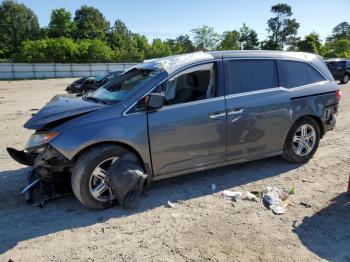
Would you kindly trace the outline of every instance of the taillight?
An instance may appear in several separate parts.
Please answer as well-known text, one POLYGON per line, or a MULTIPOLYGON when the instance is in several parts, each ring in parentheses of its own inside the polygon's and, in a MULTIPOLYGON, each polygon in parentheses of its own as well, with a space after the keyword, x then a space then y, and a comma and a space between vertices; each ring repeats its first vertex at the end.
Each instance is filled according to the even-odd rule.
POLYGON ((342 94, 341 90, 337 90, 336 93, 336 102, 339 103, 341 98, 342 94))

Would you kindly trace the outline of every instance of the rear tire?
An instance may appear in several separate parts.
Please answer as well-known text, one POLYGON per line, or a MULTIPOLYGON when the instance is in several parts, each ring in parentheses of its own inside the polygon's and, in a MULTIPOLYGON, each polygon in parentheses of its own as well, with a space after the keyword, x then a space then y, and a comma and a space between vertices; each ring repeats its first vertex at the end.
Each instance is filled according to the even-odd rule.
POLYGON ((91 209, 105 209, 113 206, 115 202, 112 196, 111 190, 108 184, 104 184, 104 179, 99 177, 96 172, 103 167, 103 174, 106 175, 109 167, 115 160, 126 155, 129 151, 123 147, 115 145, 101 145, 92 148, 79 157, 73 169, 71 179, 72 189, 76 197, 82 204, 91 209), (91 193, 96 191, 100 185, 100 187, 106 187, 101 195, 91 193))
POLYGON ((306 117, 297 121, 291 128, 287 136, 284 146, 283 151, 282 158, 289 162, 296 163, 304 163, 309 161, 313 156, 317 150, 319 143, 321 134, 319 125, 316 120, 310 117, 306 117))
POLYGON ((345 74, 342 78, 341 80, 341 84, 347 84, 349 82, 349 78, 350 78, 349 74, 345 74))

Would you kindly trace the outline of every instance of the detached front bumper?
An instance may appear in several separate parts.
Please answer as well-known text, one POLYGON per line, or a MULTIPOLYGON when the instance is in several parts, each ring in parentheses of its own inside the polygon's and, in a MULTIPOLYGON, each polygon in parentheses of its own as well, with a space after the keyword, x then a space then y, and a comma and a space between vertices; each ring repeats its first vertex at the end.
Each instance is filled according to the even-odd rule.
POLYGON ((11 157, 13 159, 17 162, 23 165, 32 166, 34 165, 34 161, 37 155, 38 154, 32 154, 17 150, 13 148, 8 147, 7 150, 8 153, 11 157))
POLYGON ((7 148, 7 151, 12 158, 17 162, 23 165, 32 166, 39 177, 43 180, 48 181, 52 181, 53 177, 66 172, 70 169, 73 165, 72 161, 68 160, 61 154, 51 146, 45 146, 47 147, 38 153, 34 152, 30 152, 20 151, 13 148, 7 148))
POLYGON ((26 201, 30 203, 38 203, 41 207, 46 201, 51 200, 71 192, 70 178, 71 174, 71 170, 73 163, 67 159, 51 146, 46 146, 45 149, 38 153, 21 151, 11 148, 7 148, 9 155, 16 161, 21 164, 34 167, 26 174, 27 178, 27 181, 22 192, 26 201))

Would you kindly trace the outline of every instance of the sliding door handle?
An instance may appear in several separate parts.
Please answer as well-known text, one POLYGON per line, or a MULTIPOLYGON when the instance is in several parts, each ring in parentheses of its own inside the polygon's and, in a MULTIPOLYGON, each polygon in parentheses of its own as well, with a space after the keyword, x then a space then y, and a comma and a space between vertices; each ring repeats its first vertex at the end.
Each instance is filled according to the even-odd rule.
POLYGON ((219 119, 217 118, 225 117, 226 116, 226 112, 223 112, 219 113, 213 113, 208 115, 209 118, 212 119, 219 119))

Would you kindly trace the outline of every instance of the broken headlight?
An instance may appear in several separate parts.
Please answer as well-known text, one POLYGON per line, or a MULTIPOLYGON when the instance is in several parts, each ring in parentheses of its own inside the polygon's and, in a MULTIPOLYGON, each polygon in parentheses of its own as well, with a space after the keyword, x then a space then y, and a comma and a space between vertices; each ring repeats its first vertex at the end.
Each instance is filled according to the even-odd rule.
POLYGON ((40 147, 46 144, 58 135, 59 135, 59 132, 53 131, 54 132, 40 133, 36 133, 32 135, 31 136, 27 142, 25 149, 32 149, 40 147))

